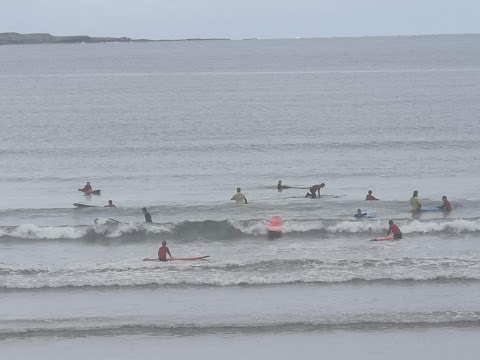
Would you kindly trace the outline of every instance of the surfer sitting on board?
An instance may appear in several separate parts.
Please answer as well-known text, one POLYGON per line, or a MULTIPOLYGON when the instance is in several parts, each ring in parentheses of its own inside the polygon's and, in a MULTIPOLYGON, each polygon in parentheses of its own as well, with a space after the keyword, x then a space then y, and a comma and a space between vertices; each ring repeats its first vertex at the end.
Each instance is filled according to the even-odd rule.
POLYGON ((112 200, 109 200, 108 203, 108 205, 103 206, 105 207, 116 207, 116 205, 114 205, 112 200))
POLYGON ((86 193, 91 192, 92 192, 92 185, 91 187, 90 182, 87 182, 85 186, 81 189, 79 189, 77 190, 82 191, 86 193))
POLYGON ((144 208, 146 207, 142 208, 142 212, 143 212, 145 218, 145 222, 150 223, 152 223, 152 219, 150 214, 148 213, 146 208, 144 208))
POLYGON ((443 205, 439 208, 446 212, 450 212, 452 210, 452 206, 450 202, 448 201, 446 196, 442 196, 443 205))
POLYGON ((421 202, 419 198, 418 197, 418 192, 419 191, 415 190, 411 199, 410 198, 411 210, 421 210, 421 202))
POLYGON ((372 190, 369 190, 367 196, 366 195, 366 200, 369 201, 380 200, 378 199, 372 195, 372 190))
POLYGON ((162 245, 159 249, 158 251, 158 255, 159 261, 167 261, 167 254, 172 258, 171 254, 167 246, 166 247, 167 242, 164 240, 163 242, 162 240, 162 245))
POLYGON ((310 193, 307 193, 305 196, 305 198, 309 197, 312 198, 312 199, 317 197, 316 193, 318 192, 318 196, 320 199, 320 189, 324 188, 326 184, 322 183, 318 185, 314 185, 309 189, 310 193))
POLYGON ((393 233, 393 238, 396 239, 402 239, 402 233, 398 226, 394 224, 393 220, 389 220, 389 228, 386 236, 388 237, 391 232, 393 233))
POLYGON ((246 198, 244 194, 242 193, 241 192, 241 188, 238 187, 236 190, 238 192, 232 196, 231 200, 234 200, 236 204, 241 204, 245 203, 246 204, 248 203, 246 198))

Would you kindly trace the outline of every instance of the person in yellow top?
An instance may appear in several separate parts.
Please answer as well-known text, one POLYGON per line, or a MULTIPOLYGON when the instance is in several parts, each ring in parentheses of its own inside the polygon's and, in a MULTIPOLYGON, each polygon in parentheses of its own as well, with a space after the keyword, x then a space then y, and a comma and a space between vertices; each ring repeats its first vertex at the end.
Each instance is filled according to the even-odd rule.
POLYGON ((418 192, 419 191, 415 190, 411 199, 410 198, 411 210, 421 210, 421 202, 419 198, 418 197, 418 192))
POLYGON ((232 196, 231 200, 234 200, 236 204, 241 204, 245 203, 246 204, 248 203, 246 198, 244 194, 241 193, 241 188, 238 187, 237 189, 237 193, 232 196))

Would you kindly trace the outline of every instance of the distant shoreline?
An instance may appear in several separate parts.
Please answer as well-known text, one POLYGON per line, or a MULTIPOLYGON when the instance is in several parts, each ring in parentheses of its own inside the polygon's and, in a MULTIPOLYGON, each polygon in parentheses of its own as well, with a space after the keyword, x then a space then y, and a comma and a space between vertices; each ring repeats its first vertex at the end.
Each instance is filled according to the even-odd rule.
MULTIPOLYGON (((235 39, 225 38, 196 38, 174 39, 134 39, 127 37, 93 37, 85 35, 55 36, 48 33, 39 33, 23 34, 11 32, 0 33, 0 45, 45 44, 61 44, 116 43, 149 42, 174 42, 197 41, 229 41, 235 39)), ((421 38, 455 36, 480 36, 480 33, 466 33, 462 34, 428 34, 406 35, 376 35, 354 36, 313 37, 279 38, 245 38, 236 40, 284 40, 307 39, 322 39, 326 40, 333 39, 357 39, 380 38, 409 38, 416 37, 421 38)))
POLYGON ((105 43, 128 42, 153 42, 176 41, 196 41, 229 40, 231 39, 215 38, 189 38, 185 39, 163 40, 141 39, 132 39, 128 37, 93 37, 85 35, 61 36, 55 36, 48 33, 40 33, 24 34, 9 32, 11 33, 0 33, 0 45, 11 45, 34 44, 68 44, 91 43, 105 43))

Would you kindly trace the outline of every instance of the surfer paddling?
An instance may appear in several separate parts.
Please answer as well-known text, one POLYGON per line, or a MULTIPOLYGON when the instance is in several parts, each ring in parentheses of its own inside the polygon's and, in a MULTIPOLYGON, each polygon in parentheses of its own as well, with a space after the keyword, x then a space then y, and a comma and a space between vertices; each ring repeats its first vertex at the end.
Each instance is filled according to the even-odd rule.
POLYGON ((170 252, 168 247, 166 246, 167 244, 166 240, 162 241, 162 245, 159 249, 158 252, 158 257, 159 261, 167 261, 167 253, 170 257, 171 260, 172 256, 170 252))
POLYGON ((402 239, 402 233, 398 226, 394 224, 393 220, 389 220, 389 228, 386 236, 388 237, 391 232, 393 235, 393 239, 402 239))

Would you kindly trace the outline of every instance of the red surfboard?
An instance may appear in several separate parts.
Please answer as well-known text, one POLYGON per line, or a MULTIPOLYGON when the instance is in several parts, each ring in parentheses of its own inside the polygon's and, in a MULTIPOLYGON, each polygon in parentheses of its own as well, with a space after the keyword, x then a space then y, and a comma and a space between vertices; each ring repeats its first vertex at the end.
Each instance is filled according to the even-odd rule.
POLYGON ((389 237, 384 237, 374 238, 369 241, 397 241, 400 239, 395 239, 391 236, 387 236, 389 237))
MULTIPOLYGON (((168 259, 165 261, 194 261, 203 260, 209 257, 210 256, 202 256, 200 257, 182 258, 174 258, 168 259)), ((155 261, 159 262, 161 261, 157 258, 146 258, 142 260, 145 261, 155 261)))

